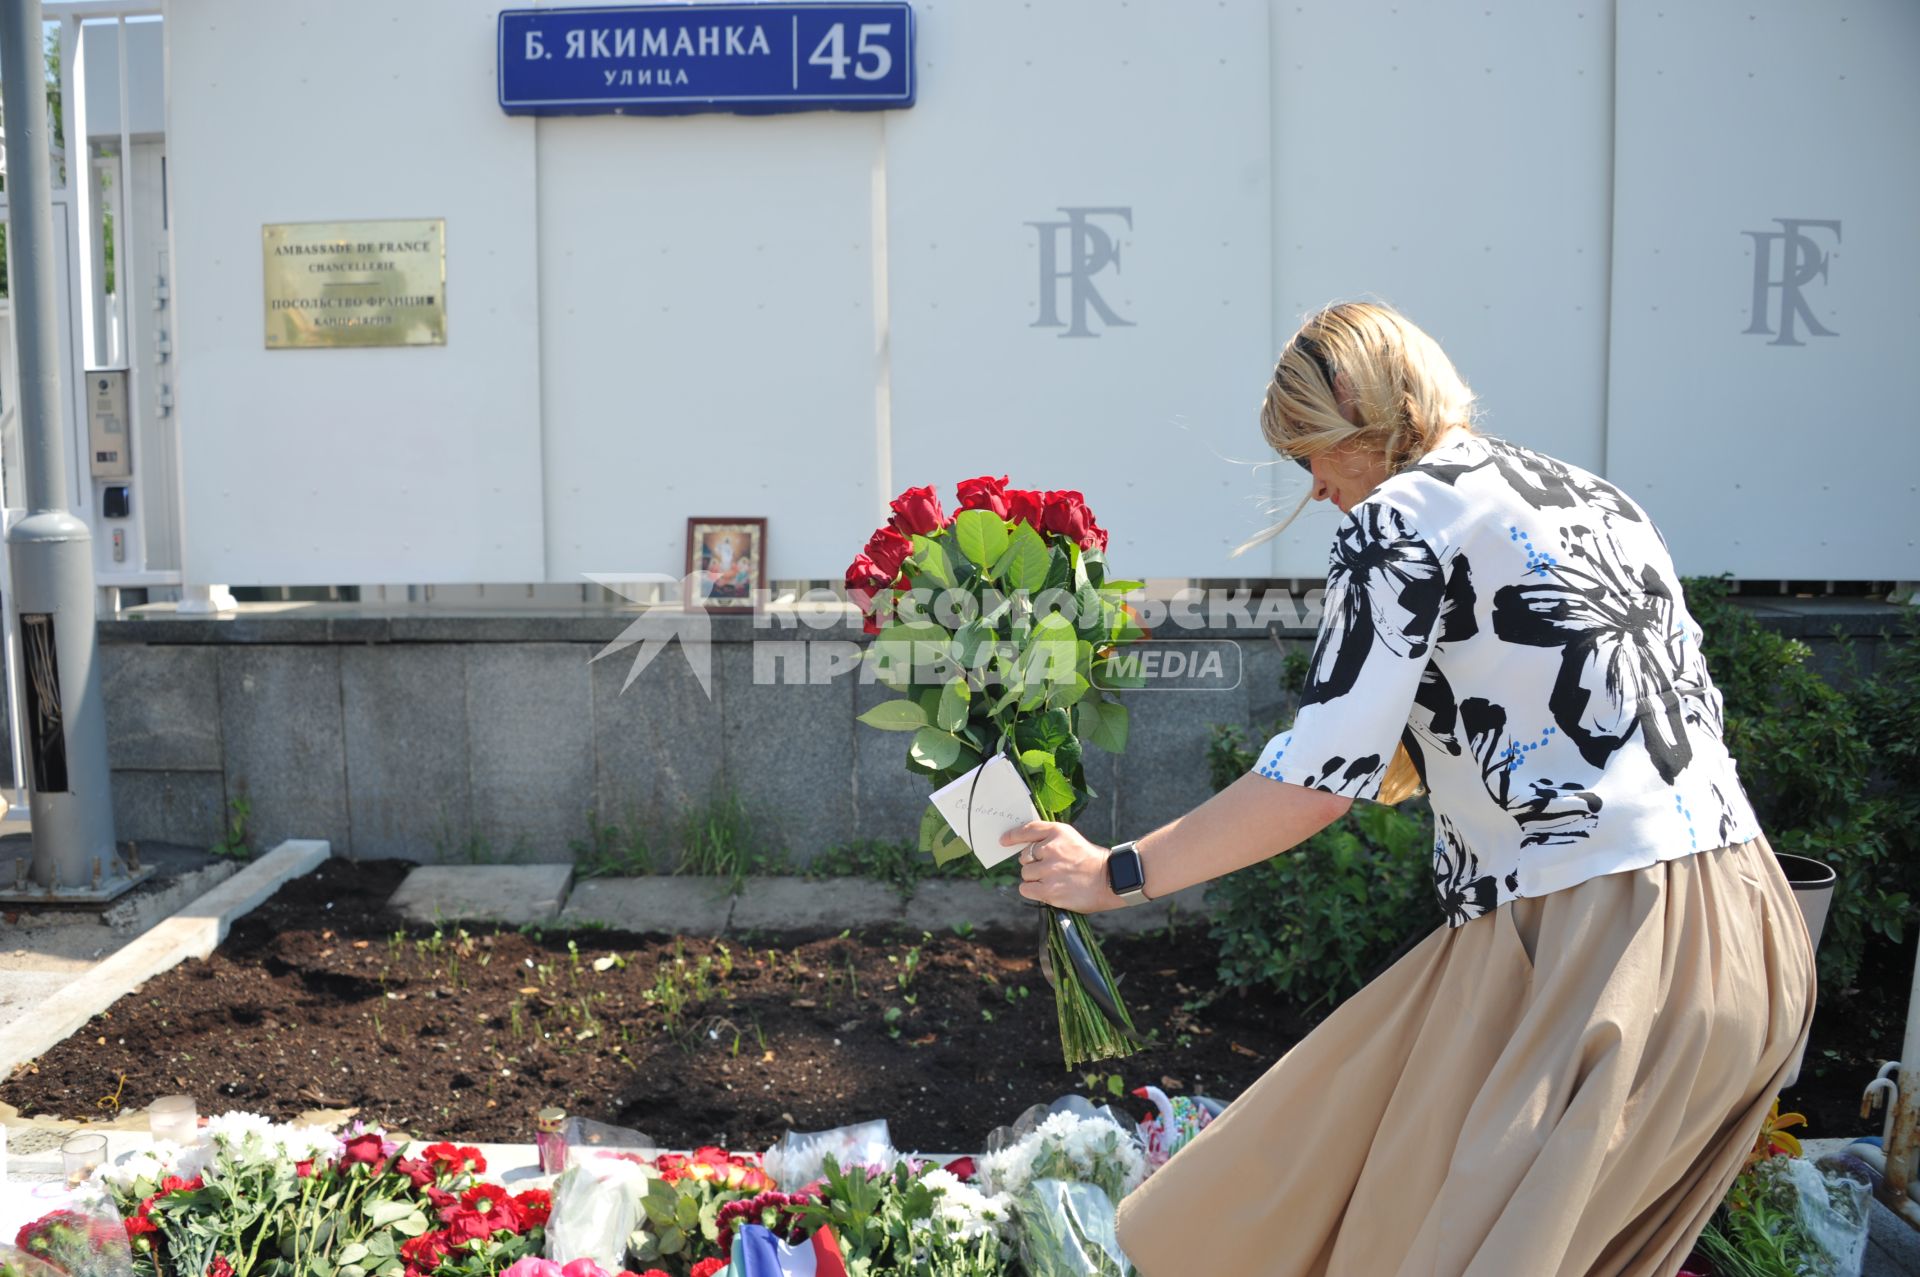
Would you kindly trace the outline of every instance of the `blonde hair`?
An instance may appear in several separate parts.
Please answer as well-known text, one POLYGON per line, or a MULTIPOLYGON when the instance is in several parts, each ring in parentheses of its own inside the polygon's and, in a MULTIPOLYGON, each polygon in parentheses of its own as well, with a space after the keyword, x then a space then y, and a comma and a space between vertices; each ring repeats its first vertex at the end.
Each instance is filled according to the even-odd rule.
MULTIPOLYGON (((1389 475, 1397 474, 1426 454, 1442 434, 1453 427, 1473 429, 1474 395, 1436 341, 1389 306, 1363 301, 1334 304, 1308 316, 1280 354, 1260 412, 1262 433, 1274 450, 1291 459, 1304 459, 1348 444, 1383 456, 1389 475), (1341 411, 1343 389, 1358 421, 1351 423, 1341 411)), ((1392 805, 1422 792, 1418 771, 1404 746, 1398 746, 1383 779, 1378 801, 1392 805)), ((1287 517, 1239 547, 1236 554, 1275 537, 1305 509, 1310 491, 1287 517)))

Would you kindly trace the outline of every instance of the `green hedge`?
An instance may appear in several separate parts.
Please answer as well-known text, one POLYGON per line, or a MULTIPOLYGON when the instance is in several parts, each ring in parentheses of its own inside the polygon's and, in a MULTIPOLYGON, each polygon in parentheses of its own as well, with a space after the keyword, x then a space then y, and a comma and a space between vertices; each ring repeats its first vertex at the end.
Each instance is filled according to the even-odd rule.
MULTIPOLYGON (((1838 689, 1812 669, 1808 645, 1770 630, 1729 599, 1723 577, 1686 581, 1687 606, 1704 630, 1707 666, 1725 701, 1727 742, 1773 849, 1831 863, 1840 875, 1818 958, 1823 995, 1843 991, 1856 981, 1871 936, 1901 942, 1903 917, 1920 886, 1920 628, 1910 616, 1887 644, 1878 669, 1838 689)), ((1271 990, 1310 1010, 1334 1005, 1356 990, 1408 939, 1444 922, 1430 888, 1431 838, 1424 802, 1392 809, 1365 802, 1294 850, 1218 880, 1208 890, 1221 982, 1228 987, 1271 990)), ((1216 725, 1209 744, 1207 765, 1216 791, 1251 769, 1266 733, 1255 739, 1242 726, 1216 725)), ((1305 661, 1290 658, 1284 683, 1298 686, 1305 661)))

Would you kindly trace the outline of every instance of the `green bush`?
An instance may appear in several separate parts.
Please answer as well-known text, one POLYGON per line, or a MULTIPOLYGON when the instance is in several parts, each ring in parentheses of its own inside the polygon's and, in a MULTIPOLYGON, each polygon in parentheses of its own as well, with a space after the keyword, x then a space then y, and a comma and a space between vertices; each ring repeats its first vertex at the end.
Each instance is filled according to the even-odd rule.
POLYGON ((1769 843, 1776 852, 1805 856, 1831 865, 1839 876, 1818 955, 1822 992, 1839 992, 1855 982, 1871 934, 1897 944, 1902 940, 1902 917, 1920 886, 1920 867, 1913 856, 1916 819, 1915 759, 1920 755, 1920 723, 1913 717, 1920 697, 1920 657, 1911 620, 1882 670, 1842 692, 1809 666, 1810 647, 1769 629, 1728 598, 1725 578, 1694 578, 1684 582, 1689 610, 1704 630, 1703 650, 1711 677, 1725 701, 1726 741, 1769 843))
MULTIPOLYGON (((1833 994, 1855 983, 1871 936, 1901 943, 1903 915, 1920 895, 1920 623, 1909 617, 1875 671, 1842 691, 1811 667, 1808 645, 1770 630, 1729 599, 1724 578, 1686 580, 1687 607, 1704 630, 1707 667, 1725 702, 1727 742, 1772 848, 1831 864, 1839 877, 1818 956, 1822 993, 1833 994)), ((1357 802, 1348 815, 1290 852, 1220 879, 1209 889, 1222 983, 1237 988, 1264 987, 1306 1006, 1351 995, 1409 934, 1443 922, 1432 896, 1430 835, 1419 802, 1397 809, 1357 802)), ((1239 726, 1215 726, 1206 757, 1213 788, 1222 789, 1252 768, 1259 745, 1239 726)), ((1299 684, 1299 660, 1289 660, 1287 683, 1299 684)))
MULTIPOLYGON (((1405 939, 1443 923, 1432 886, 1432 847, 1424 812, 1360 802, 1349 813, 1292 850, 1217 880, 1206 892, 1212 911, 1209 933, 1219 951, 1218 979, 1229 988, 1272 990, 1310 1013, 1327 1002, 1327 1010, 1360 988, 1405 939)), ((1208 761, 1214 788, 1223 788, 1252 768, 1258 750, 1242 728, 1218 725, 1209 742, 1208 761)))

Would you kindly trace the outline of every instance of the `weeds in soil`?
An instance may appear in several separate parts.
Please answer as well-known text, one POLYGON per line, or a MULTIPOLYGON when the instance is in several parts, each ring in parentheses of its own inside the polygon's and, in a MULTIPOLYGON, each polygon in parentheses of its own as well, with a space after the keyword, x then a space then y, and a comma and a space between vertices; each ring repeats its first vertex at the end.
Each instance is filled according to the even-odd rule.
POLYGON ((586 841, 570 840, 569 846, 573 856, 576 877, 635 876, 653 873, 654 851, 641 829, 634 809, 630 805, 625 809, 625 824, 602 823, 596 811, 589 807, 587 814, 589 833, 586 841))
POLYGON ((244 795, 235 795, 228 803, 230 814, 227 827, 219 841, 215 842, 208 850, 213 855, 236 859, 248 859, 251 854, 248 844, 250 812, 250 800, 244 795))
POLYGON ((716 997, 731 998, 731 993, 723 983, 733 970, 733 957, 724 943, 716 945, 718 956, 702 955, 690 963, 686 957, 682 939, 675 938, 675 958, 658 966, 652 985, 643 994, 644 999, 661 1013, 665 1032, 684 1045, 690 1037, 686 1016, 716 997))
POLYGON ((673 873, 725 879, 728 894, 739 895, 748 876, 790 872, 791 866, 788 850, 764 829, 760 828, 746 805, 735 792, 727 788, 685 814, 680 825, 681 854, 673 873))

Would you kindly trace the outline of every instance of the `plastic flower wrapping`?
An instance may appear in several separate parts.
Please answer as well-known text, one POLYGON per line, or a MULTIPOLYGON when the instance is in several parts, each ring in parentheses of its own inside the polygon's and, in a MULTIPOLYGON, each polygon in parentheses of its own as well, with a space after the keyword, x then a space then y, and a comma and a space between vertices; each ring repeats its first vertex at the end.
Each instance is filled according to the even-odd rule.
POLYGON ((987 1191, 1017 1197, 1035 1180, 1046 1178, 1091 1184, 1101 1189, 1114 1205, 1146 1179, 1149 1170, 1135 1130, 1105 1107, 1097 1110, 1078 1097, 1070 1097, 1053 1110, 1037 1105, 1010 1127, 999 1128, 988 1136, 988 1151, 979 1163, 979 1178, 987 1191))
POLYGON ((789 1131, 763 1155, 763 1165, 781 1190, 795 1191, 820 1179, 824 1173, 824 1159, 830 1154, 842 1169, 864 1166, 880 1171, 891 1169, 900 1156, 892 1144, 888 1123, 882 1119, 815 1132, 804 1133, 789 1131))
POLYGON ((13 1260, 24 1272, 40 1271, 43 1266, 70 1277, 134 1277, 132 1246, 120 1213, 108 1191, 99 1183, 88 1183, 71 1193, 62 1207, 23 1226, 12 1241, 25 1260, 13 1260))

